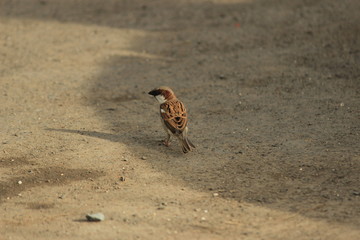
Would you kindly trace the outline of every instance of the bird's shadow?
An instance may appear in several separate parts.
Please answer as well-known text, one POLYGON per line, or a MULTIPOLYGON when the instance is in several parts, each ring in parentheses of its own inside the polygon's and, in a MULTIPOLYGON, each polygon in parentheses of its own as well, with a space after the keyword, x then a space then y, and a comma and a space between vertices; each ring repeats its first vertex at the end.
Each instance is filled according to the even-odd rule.
POLYGON ((180 146, 178 149, 172 146, 168 147, 164 146, 163 141, 160 137, 154 136, 147 134, 138 134, 134 133, 120 134, 109 133, 94 131, 81 130, 69 129, 65 129, 47 128, 44 130, 51 131, 60 132, 74 134, 91 137, 124 144, 127 146, 138 146, 146 148, 150 150, 150 149, 159 153, 169 155, 173 157, 178 158, 182 156, 182 152, 180 152, 180 146))
POLYGON ((120 135, 116 134, 108 133, 93 131, 80 130, 70 129, 61 129, 49 128, 44 129, 48 131, 53 131, 60 132, 76 134, 88 136, 106 140, 114 142, 121 142, 123 141, 123 137, 120 135))

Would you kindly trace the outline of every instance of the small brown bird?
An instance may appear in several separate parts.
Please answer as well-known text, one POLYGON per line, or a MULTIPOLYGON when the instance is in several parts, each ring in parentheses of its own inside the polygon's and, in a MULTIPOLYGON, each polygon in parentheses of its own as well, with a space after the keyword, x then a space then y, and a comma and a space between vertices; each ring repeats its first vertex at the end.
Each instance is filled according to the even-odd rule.
POLYGON ((154 96, 160 104, 160 114, 162 123, 165 130, 167 134, 167 137, 164 141, 164 145, 169 146, 170 142, 171 134, 178 138, 182 147, 182 152, 186 153, 190 151, 195 147, 192 143, 188 138, 188 129, 187 125, 188 121, 188 116, 184 104, 179 100, 177 98, 172 90, 168 87, 162 86, 163 87, 156 88, 149 92, 149 94, 154 96))

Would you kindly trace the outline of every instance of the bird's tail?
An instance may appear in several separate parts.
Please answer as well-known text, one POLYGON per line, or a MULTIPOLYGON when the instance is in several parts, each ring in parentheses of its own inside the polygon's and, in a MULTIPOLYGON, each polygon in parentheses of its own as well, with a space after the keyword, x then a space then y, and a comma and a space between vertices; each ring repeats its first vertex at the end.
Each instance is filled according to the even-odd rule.
POLYGON ((188 153, 188 152, 193 150, 195 148, 194 144, 190 141, 187 135, 187 131, 184 131, 182 135, 179 136, 179 138, 182 148, 183 153, 188 153))

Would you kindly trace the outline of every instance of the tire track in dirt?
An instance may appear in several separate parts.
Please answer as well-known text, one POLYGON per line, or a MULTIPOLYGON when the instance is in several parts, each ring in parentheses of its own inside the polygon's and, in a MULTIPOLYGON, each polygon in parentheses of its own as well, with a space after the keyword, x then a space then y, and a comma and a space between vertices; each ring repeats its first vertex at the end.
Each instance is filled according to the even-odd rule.
POLYGON ((93 180, 106 174, 102 171, 84 169, 73 169, 55 166, 45 167, 40 167, 23 157, 22 158, 16 157, 9 157, 5 158, 0 158, 0 167, 7 168, 16 167, 16 173, 12 172, 14 176, 0 182, 0 202, 17 195, 24 191, 34 187, 49 186, 62 186, 74 181, 89 180, 93 180))

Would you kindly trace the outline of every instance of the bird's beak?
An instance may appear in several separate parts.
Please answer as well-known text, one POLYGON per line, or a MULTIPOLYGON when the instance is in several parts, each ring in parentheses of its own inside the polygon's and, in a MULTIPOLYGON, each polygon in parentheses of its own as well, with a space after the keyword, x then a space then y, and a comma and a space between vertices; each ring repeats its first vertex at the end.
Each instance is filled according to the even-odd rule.
POLYGON ((147 93, 154 96, 156 96, 160 94, 160 90, 156 89, 153 90, 147 93))

